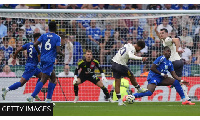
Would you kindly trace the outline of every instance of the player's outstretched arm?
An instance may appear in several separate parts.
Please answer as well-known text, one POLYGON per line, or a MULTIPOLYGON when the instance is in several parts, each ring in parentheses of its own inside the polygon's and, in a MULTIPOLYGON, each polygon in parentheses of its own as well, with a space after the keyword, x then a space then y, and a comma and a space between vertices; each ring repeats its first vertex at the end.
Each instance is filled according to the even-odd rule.
POLYGON ((64 55, 61 51, 61 50, 60 46, 56 46, 56 52, 64 57, 64 55))
POLYGON ((39 55, 40 55, 40 51, 38 47, 38 45, 41 43, 38 41, 37 40, 34 44, 34 46, 38 54, 39 55))
POLYGON ((19 52, 24 50, 23 47, 20 47, 20 48, 16 50, 15 54, 13 56, 12 65, 14 66, 16 63, 16 58, 19 52))
POLYGON ((98 68, 101 74, 102 78, 103 81, 108 82, 107 78, 106 78, 104 73, 98 61, 96 60, 94 60, 97 68, 98 68))
POLYGON ((156 34, 161 41, 161 38, 159 32, 157 30, 157 23, 155 21, 154 26, 155 24, 154 29, 154 30, 156 33, 156 34))
POLYGON ((180 54, 184 52, 183 50, 179 50, 180 44, 179 38, 172 38, 172 42, 174 43, 176 47, 176 51, 180 54))
POLYGON ((189 82, 182 80, 181 81, 181 77, 180 79, 176 74, 175 71, 172 71, 170 72, 173 78, 186 85, 189 85, 189 82))

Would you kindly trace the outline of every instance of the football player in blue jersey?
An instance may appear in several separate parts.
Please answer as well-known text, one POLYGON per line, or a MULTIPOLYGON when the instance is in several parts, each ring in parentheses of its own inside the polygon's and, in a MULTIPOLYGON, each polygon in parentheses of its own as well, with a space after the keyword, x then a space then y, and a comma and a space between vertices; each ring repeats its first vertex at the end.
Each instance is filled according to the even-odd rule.
MULTIPOLYGON (((35 44, 31 42, 29 43, 28 43, 24 45, 18 49, 16 51, 13 57, 12 63, 14 67, 15 63, 16 65, 16 58, 19 52, 22 51, 27 50, 27 58, 25 68, 25 70, 22 76, 20 81, 15 83, 7 88, 2 88, 3 93, 2 94, 3 100, 5 100, 6 93, 11 90, 15 90, 19 88, 20 87, 22 87, 25 83, 29 81, 29 80, 34 74, 38 79, 38 80, 37 84, 40 80, 42 75, 41 70, 37 67, 38 63, 39 62, 37 57, 38 55, 38 54, 33 45, 35 44)), ((40 33, 36 33, 32 36, 34 37, 34 42, 38 41, 37 40, 41 35, 40 33)), ((40 100, 38 96, 34 97, 38 100, 40 100)))
POLYGON ((48 23, 49 28, 49 32, 40 36, 40 37, 36 43, 34 43, 34 46, 39 55, 38 56, 39 59, 40 57, 42 75, 41 81, 39 81, 35 88, 35 89, 31 96, 27 98, 27 102, 28 100, 31 104, 33 102, 33 98, 39 93, 43 86, 46 82, 49 77, 50 79, 48 86, 48 91, 47 96, 46 103, 51 103, 51 99, 53 94, 54 89, 56 85, 56 77, 54 69, 53 71, 54 62, 55 64, 55 59, 57 55, 57 53, 62 55, 63 56, 65 55, 60 51, 61 41, 61 37, 56 34, 55 35, 56 29, 56 23, 53 21, 52 21, 48 23), (41 55, 39 49, 36 47, 41 43, 42 44, 41 51, 41 55))
MULTIPOLYGON (((169 59, 171 55, 171 51, 169 47, 167 46, 165 46, 163 52, 163 56, 158 57, 153 63, 153 64, 147 78, 148 83, 147 88, 148 89, 146 92, 142 93, 136 93, 132 95, 136 97, 134 98, 139 98, 145 96, 151 96, 155 90, 156 86, 166 86, 173 85, 180 96, 182 100, 182 105, 192 105, 196 104, 191 102, 191 101, 186 100, 183 90, 179 82, 180 82, 186 85, 190 85, 188 84, 190 83, 183 80, 179 79, 181 78, 177 76, 174 70, 173 65, 171 61, 169 61, 169 59), (171 74, 173 78, 169 77, 168 78, 167 72, 168 70, 171 74)), ((124 102, 126 99, 126 95, 123 99, 124 102)))

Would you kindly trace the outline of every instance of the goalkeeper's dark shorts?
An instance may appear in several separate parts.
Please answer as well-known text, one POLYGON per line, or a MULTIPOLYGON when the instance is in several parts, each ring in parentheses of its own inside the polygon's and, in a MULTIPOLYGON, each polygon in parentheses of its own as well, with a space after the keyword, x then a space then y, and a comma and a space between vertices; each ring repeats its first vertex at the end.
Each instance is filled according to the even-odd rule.
POLYGON ((177 60, 172 62, 174 69, 174 70, 178 77, 182 77, 182 73, 184 64, 182 60, 177 60))
POLYGON ((112 65, 111 69, 112 67, 113 77, 117 79, 121 79, 123 77, 128 77, 133 76, 133 74, 129 68, 127 66, 123 65, 113 62, 112 65))
POLYGON ((82 83, 86 81, 87 80, 95 84, 96 85, 99 80, 100 82, 100 80, 95 74, 86 76, 87 75, 83 75, 81 74, 77 77, 80 78, 81 82, 82 83))

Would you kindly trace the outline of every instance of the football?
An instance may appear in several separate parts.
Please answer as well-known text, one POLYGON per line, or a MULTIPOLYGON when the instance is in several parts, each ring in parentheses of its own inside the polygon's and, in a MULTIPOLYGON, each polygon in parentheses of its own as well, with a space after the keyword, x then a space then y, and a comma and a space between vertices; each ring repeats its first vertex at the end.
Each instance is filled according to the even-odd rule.
POLYGON ((135 96, 131 95, 128 95, 126 98, 126 102, 129 104, 133 104, 135 101, 135 96))

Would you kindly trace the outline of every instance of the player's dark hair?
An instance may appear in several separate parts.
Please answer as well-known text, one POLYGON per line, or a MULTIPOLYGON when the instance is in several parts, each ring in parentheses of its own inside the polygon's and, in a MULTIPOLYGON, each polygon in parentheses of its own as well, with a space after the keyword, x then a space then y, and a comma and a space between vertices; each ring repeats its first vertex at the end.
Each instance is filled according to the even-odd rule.
POLYGON ((166 45, 163 49, 164 51, 168 49, 171 49, 167 46, 166 45))
POLYGON ((163 31, 167 33, 168 33, 168 30, 165 28, 163 28, 159 31, 163 31))
POLYGON ((49 25, 49 31, 52 32, 56 32, 56 27, 57 29, 56 24, 54 21, 50 21, 52 22, 49 22, 48 27, 49 25))
POLYGON ((34 34, 33 35, 34 40, 35 39, 41 36, 41 34, 40 33, 36 33, 34 34))
POLYGON ((141 47, 141 49, 145 48, 145 42, 143 41, 138 41, 137 44, 137 46, 141 47))

